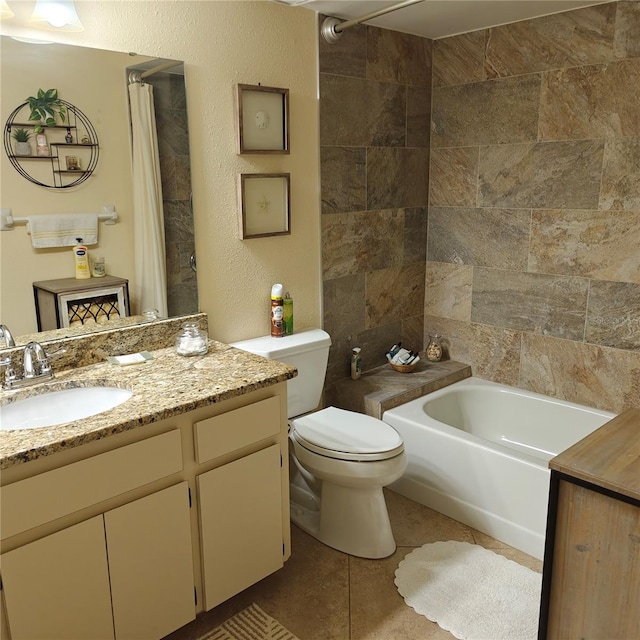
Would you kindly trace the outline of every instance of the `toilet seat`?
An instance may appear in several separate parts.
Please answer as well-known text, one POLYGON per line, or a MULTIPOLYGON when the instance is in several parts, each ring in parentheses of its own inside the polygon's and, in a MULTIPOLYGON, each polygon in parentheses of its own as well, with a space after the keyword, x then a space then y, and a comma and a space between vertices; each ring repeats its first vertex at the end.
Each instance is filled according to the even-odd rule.
POLYGON ((329 407, 320 411, 292 420, 292 437, 305 449, 323 456, 340 460, 359 461, 377 461, 390 459, 404 452, 403 440, 397 431, 385 423, 370 416, 333 407, 329 407))

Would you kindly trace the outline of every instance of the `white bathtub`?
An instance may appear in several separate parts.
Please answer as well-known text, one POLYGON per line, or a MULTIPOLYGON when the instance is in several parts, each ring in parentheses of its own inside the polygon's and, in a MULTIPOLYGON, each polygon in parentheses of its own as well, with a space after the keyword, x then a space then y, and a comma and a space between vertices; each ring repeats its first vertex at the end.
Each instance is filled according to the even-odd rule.
POLYGON ((471 377, 383 413, 383 421, 394 427, 404 438, 408 467, 402 478, 389 487, 397 492, 538 558, 543 557, 549 482, 548 460, 584 437, 612 418, 615 414, 471 377))

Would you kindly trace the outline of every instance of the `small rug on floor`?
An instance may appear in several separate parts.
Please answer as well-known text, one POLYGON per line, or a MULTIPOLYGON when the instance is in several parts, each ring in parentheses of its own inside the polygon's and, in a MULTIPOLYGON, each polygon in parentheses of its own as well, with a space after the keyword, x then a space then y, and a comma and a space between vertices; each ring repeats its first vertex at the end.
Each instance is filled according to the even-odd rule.
POLYGON ((395 584, 408 605, 460 640, 533 640, 537 637, 541 584, 541 574, 480 546, 464 542, 448 541, 427 544, 409 553, 400 563, 395 573, 395 584))
POLYGON ((254 603, 225 622, 199 640, 300 640, 274 619, 268 615, 254 603))

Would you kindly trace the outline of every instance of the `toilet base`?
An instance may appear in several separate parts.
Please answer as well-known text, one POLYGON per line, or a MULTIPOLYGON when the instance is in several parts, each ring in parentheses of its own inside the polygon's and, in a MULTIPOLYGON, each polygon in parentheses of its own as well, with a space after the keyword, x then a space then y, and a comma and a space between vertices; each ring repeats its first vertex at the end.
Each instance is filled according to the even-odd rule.
POLYGON ((322 485, 322 495, 320 499, 312 492, 296 484, 290 486, 291 495, 290 512, 291 521, 312 536, 328 546, 350 555, 372 559, 384 558, 395 552, 396 544, 392 532, 382 487, 361 488, 343 487, 325 481, 322 485))

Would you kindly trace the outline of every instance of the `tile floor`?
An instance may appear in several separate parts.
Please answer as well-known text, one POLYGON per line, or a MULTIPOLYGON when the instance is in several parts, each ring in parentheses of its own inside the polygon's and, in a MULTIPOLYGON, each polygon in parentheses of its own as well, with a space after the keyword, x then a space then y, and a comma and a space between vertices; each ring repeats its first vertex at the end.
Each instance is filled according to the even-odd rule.
POLYGON ((415 548, 429 542, 455 540, 479 544, 537 571, 542 572, 542 562, 389 490, 385 490, 390 517, 397 544, 397 551, 387 559, 369 560, 352 557, 324 546, 292 524, 292 554, 285 567, 168 636, 165 640, 195 640, 253 602, 303 640, 450 640, 454 637, 407 606, 394 585, 394 572, 402 558, 415 548))

